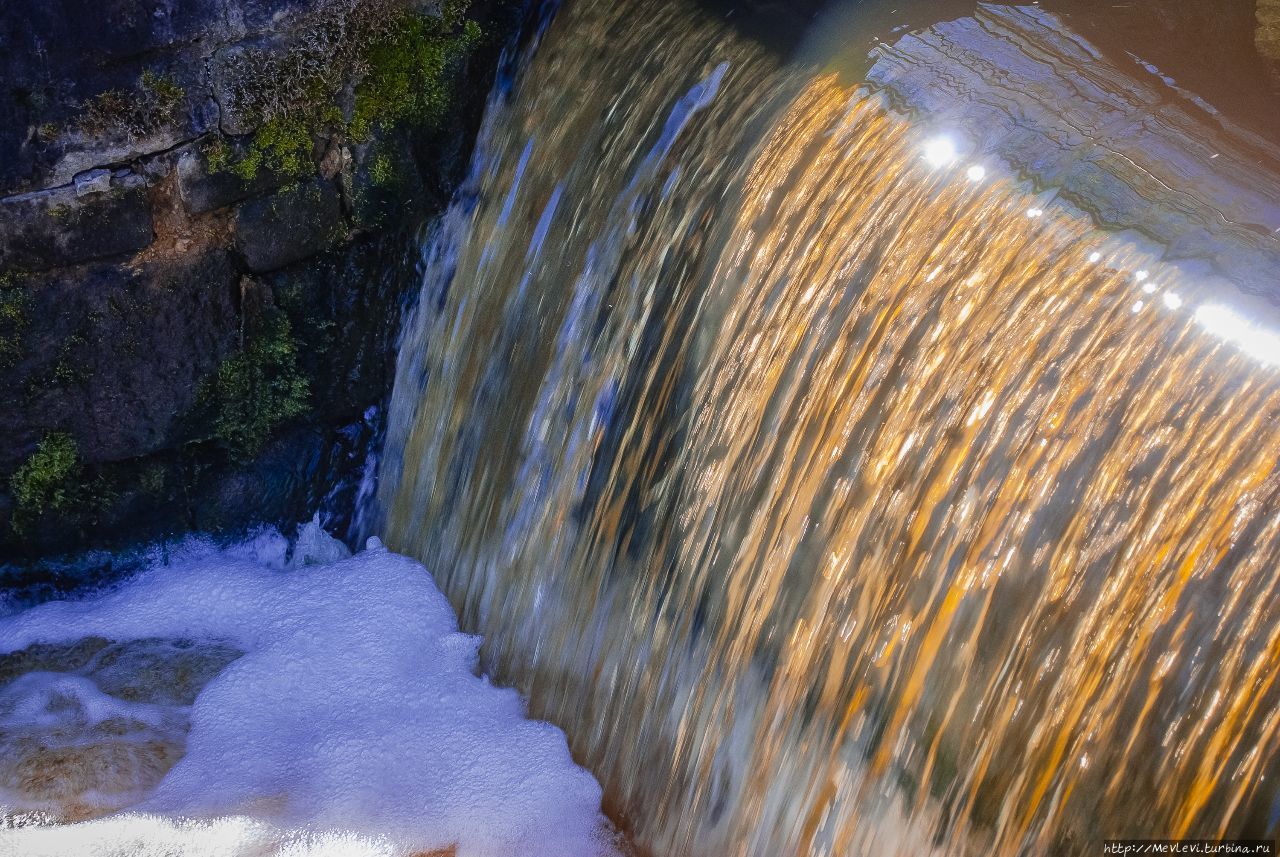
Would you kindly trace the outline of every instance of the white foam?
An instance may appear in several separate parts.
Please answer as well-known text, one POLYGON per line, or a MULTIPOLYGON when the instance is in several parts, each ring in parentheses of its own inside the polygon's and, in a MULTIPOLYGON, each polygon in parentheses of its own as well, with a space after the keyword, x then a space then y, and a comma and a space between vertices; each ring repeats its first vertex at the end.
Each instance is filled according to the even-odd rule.
POLYGON ((475 675, 479 639, 459 633, 451 608, 424 567, 377 545, 349 559, 313 564, 340 554, 313 523, 288 563, 286 542, 270 532, 229 551, 196 543, 114 591, 83 600, 48 603, 0 620, 0 652, 97 635, 119 640, 152 637, 226 640, 247 652, 206 685, 194 702, 186 754, 146 798, 125 815, 76 825, 0 830, 0 854, 180 854, 397 855, 456 846, 459 857, 496 857, 514 854, 595 857, 616 853, 600 809, 601 787, 575 763, 558 728, 526 718, 520 696, 475 675))
POLYGON ((94 682, 81 676, 39 671, 24 674, 0 689, 0 728, 9 731, 50 731, 71 726, 94 726, 111 719, 133 721, 156 728, 165 727, 169 712, 164 707, 128 702, 102 692, 94 682))

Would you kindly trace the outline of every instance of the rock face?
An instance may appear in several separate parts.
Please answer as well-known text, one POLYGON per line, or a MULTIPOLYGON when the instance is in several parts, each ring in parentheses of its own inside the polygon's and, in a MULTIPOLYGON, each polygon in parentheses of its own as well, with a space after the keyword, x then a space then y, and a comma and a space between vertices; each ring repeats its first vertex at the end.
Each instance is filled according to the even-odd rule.
POLYGON ((280 178, 264 168, 253 176, 246 178, 235 173, 212 171, 199 145, 193 145, 184 148, 178 156, 176 168, 179 196, 183 205, 193 214, 198 215, 230 206, 245 199, 271 191, 279 185, 280 178))
POLYGON ((100 262, 29 276, 22 286, 32 295, 27 311, 33 321, 20 358, 5 374, 16 407, 0 409, 0 433, 7 441, 0 449, 0 469, 13 473, 48 430, 68 431, 76 440, 82 455, 105 461, 121 461, 181 444, 184 434, 181 418, 193 407, 200 381, 238 346, 237 272, 229 252, 217 249, 170 263, 141 263, 135 267, 100 262))
POLYGON ((331 486, 360 468, 386 394, 402 297, 413 272, 406 249, 423 217, 443 206, 460 174, 496 56, 517 14, 502 4, 379 0, 16 0, 0 5, 0 431, 0 560, 158 536, 188 528, 236 527, 250 521, 309 517, 331 486), (484 40, 467 16, 484 20, 484 40), (408 79, 409 94, 392 88, 408 79))

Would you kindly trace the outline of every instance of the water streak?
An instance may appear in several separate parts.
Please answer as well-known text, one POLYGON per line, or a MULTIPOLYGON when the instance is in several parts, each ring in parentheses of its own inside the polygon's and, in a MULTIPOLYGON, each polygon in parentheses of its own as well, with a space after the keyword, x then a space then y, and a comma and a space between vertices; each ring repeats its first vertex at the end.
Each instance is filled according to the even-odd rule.
POLYGON ((1275 460, 1280 374, 1257 354, 1268 327, 1240 297, 1159 258, 991 164, 924 158, 931 140, 879 92, 782 66, 715 19, 673 3, 579 2, 563 6, 508 98, 492 105, 473 177, 453 217, 447 253, 437 245, 402 347, 381 490, 391 546, 424 559, 469 626, 485 634, 485 661, 529 695, 533 712, 566 728, 575 754, 602 778, 612 809, 654 853, 673 855, 1096 853, 1101 838, 1274 833, 1280 639, 1280 480, 1275 460))

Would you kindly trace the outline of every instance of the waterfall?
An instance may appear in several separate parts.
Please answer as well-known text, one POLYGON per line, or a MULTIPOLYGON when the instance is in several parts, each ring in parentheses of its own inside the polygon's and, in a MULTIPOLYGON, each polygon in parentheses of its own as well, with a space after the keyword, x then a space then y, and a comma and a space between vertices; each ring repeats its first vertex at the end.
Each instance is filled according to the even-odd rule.
POLYGON ((1031 165, 943 135, 903 103, 903 91, 789 65, 693 4, 565 0, 511 86, 494 94, 467 185, 426 246, 423 285, 401 345, 379 496, 388 545, 427 564, 470 631, 484 634, 483 662, 529 697, 531 713, 565 728, 576 758, 601 778, 609 811, 656 855, 1094 854, 1105 837, 1274 835, 1280 738, 1280 477, 1276 465, 1280 348, 1269 304, 1234 288, 1211 265, 1179 262, 1163 251, 1156 207, 1203 226, 1205 244, 1239 241, 1252 255, 1274 253, 1274 235, 1209 214, 1184 187, 1161 184, 1156 202, 1127 195, 1099 217, 1080 202, 1102 184, 1078 170, 1039 184, 1031 165))

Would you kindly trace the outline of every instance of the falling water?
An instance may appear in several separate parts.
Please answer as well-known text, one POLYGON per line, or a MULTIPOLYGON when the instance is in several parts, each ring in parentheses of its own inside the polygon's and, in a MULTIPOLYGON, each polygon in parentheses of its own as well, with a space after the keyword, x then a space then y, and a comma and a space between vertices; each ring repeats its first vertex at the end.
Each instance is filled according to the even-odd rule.
POLYGON ((1280 344, 1245 297, 1197 267, 1164 263, 1153 244, 1100 229, 1077 208, 944 140, 930 139, 878 89, 788 66, 714 17, 678 3, 577 0, 559 10, 512 89, 494 96, 467 188, 426 246, 424 285, 401 348, 381 493, 389 543, 430 566, 469 628, 485 634, 485 662, 529 695, 532 713, 566 728, 575 756, 601 777, 611 812, 655 855, 1098 853, 1102 838, 1274 834, 1280 719, 1280 476, 1276 464, 1280 344))

